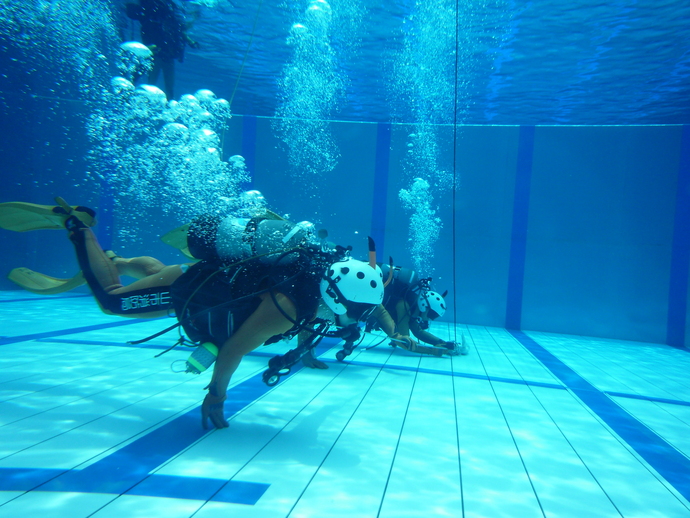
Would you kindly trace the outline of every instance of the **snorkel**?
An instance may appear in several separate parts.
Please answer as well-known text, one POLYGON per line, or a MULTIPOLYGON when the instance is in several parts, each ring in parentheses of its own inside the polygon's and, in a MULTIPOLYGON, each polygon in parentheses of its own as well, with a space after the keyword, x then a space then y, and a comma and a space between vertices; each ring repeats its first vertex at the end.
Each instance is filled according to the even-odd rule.
MULTIPOLYGON (((376 260, 376 251, 374 239, 368 236, 368 245, 369 253, 368 251, 369 263, 370 266, 375 269, 377 265, 376 260)), ((390 266, 388 276, 384 284, 384 288, 388 286, 392 279, 393 275, 393 259, 389 255, 389 262, 390 266)))

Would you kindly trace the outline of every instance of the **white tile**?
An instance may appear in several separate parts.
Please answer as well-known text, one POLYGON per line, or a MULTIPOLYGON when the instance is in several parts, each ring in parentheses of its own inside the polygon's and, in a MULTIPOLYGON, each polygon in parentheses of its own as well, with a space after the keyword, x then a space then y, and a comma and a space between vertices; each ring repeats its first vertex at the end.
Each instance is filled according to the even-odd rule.
POLYGON ((0 518, 37 517, 64 518, 86 518, 116 497, 111 495, 58 492, 46 492, 34 491, 25 494, 0 507, 0 518))
POLYGON ((632 450, 632 448, 625 443, 576 398, 568 393, 536 388, 534 392, 566 437, 569 442, 615 506, 624 517, 679 517, 690 516, 690 509, 678 499, 632 450))
POLYGON ((454 378, 459 441, 462 484, 465 511, 464 516, 469 518, 492 517, 543 517, 542 512, 526 471, 503 414, 489 382, 460 378, 454 378))
MULTIPOLYGON (((653 518, 690 516, 690 504, 568 390, 507 383, 521 380, 561 385, 557 378, 506 330, 433 322, 431 332, 449 340, 464 333, 470 345, 470 355, 447 358, 424 357, 389 346, 381 334, 368 335, 344 364, 334 360, 342 345, 327 339, 328 371, 305 369, 282 382, 232 417, 229 429, 209 433, 154 470, 157 474, 237 480, 270 484, 256 506, 130 495, 0 491, 0 516, 105 517, 270 517, 407 516, 524 517, 616 516, 653 518)), ((84 468, 202 402, 209 373, 198 376, 171 373, 170 362, 184 360, 191 350, 179 348, 157 359, 162 349, 129 348, 124 341, 146 337, 172 323, 171 319, 130 322, 123 326, 55 337, 56 342, 32 341, 0 346, 0 466, 30 468, 84 468)), ((600 390, 686 400, 690 390, 690 354, 666 346, 542 333, 528 335, 600 390)), ((0 308, 0 335, 56 331, 119 319, 102 315, 91 298, 23 303, 0 308), (19 319, 12 328, 2 315, 19 319)), ((616 401, 670 444, 689 454, 690 408, 618 397, 616 401)), ((232 382, 232 387, 264 371, 269 357, 255 354, 244 359, 232 382)), ((295 345, 294 341, 260 348, 258 353, 282 354, 295 345)), ((172 345, 178 336, 175 331, 150 342, 158 346, 172 345)))
POLYGON ((414 373, 384 369, 380 373, 352 418, 336 442, 311 482, 299 499, 290 516, 295 518, 322 517, 325 509, 329 517, 376 516, 381 503, 414 380, 414 373))
POLYGON ((150 518, 154 517, 177 518, 188 518, 204 504, 204 502, 196 500, 125 495, 121 495, 114 499, 95 513, 90 515, 89 518, 150 518))
POLYGON ((416 379, 394 460, 379 516, 385 518, 431 516, 462 516, 463 508, 460 475, 460 459, 458 447, 453 381, 451 377, 420 373, 416 379))
MULTIPOLYGON (((495 383, 494 388, 499 402, 506 416, 506 420, 533 485, 537 497, 547 516, 578 518, 582 516, 605 518, 616 514, 615 508, 560 429, 554 422, 551 415, 538 402, 531 387, 495 383)), ((568 392, 551 389, 542 389, 560 395, 564 394, 569 396, 568 392)))
POLYGON ((24 492, 16 491, 0 491, 0 506, 8 502, 13 499, 18 497, 25 493, 24 492))

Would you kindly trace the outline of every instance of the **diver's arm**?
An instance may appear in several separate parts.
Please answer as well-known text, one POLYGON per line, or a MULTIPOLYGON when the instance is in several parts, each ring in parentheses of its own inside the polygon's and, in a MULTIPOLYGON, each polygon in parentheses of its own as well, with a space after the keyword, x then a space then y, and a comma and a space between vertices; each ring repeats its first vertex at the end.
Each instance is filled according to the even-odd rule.
POLYGON ((397 331, 402 334, 409 336, 410 332, 409 321, 410 323, 410 309, 408 304, 402 299, 396 303, 396 312, 398 319, 396 323, 397 331))
POLYGON ((446 342, 440 338, 421 328, 417 319, 410 319, 410 328, 415 337, 422 342, 432 345, 437 346, 444 345, 446 342))
MULTIPOLYGON (((226 391, 232 376, 241 362, 243 356, 261 345, 273 336, 282 334, 288 331, 293 325, 280 311, 269 294, 263 294, 261 303, 233 335, 225 341, 219 352, 211 381, 208 386, 209 393, 206 397, 202 406, 202 424, 206 429, 208 417, 212 420, 214 426, 218 428, 227 427, 228 424, 223 415, 223 402, 226 397, 226 391)), ((275 296, 276 301, 281 307, 292 319, 296 319, 296 309, 290 298, 278 292, 275 296)))
POLYGON ((389 313, 382 304, 378 304, 380 305, 373 311, 372 315, 377 321, 380 327, 389 337, 396 333, 396 329, 395 322, 389 313))

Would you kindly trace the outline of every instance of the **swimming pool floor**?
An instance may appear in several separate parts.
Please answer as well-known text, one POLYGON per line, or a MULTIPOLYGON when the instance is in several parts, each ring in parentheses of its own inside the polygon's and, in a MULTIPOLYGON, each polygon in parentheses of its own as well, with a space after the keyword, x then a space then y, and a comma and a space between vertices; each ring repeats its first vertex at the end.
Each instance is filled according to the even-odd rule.
MULTIPOLYGON (((470 355, 452 358, 425 358, 392 348, 370 336, 345 363, 336 362, 337 342, 324 340, 318 351, 329 370, 298 369, 271 389, 260 381, 269 356, 287 351, 285 343, 266 347, 245 358, 233 380, 226 405, 230 428, 206 432, 200 427, 200 405, 209 376, 173 373, 170 364, 190 354, 181 348, 154 358, 177 339, 175 331, 137 347, 125 343, 162 330, 172 320, 138 321, 102 315, 89 296, 40 298, 23 292, 0 292, 0 517, 166 517, 490 517, 690 517, 690 353, 663 345, 458 325, 471 343, 470 355)), ((451 337, 452 325, 438 324, 431 331, 451 337)))

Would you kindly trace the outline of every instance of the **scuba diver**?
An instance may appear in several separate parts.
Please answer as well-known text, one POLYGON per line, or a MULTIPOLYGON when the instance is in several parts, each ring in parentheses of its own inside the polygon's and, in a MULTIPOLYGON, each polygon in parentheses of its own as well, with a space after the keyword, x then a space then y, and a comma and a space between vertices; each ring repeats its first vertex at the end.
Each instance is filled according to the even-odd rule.
MULTIPOLYGON (((439 357, 444 356, 468 355, 469 348, 462 334, 460 344, 441 339, 428 331, 429 321, 442 317, 446 312, 445 296, 431 290, 429 278, 420 278, 416 272, 410 269, 379 263, 385 279, 391 279, 385 285, 383 304, 373 312, 366 323, 365 331, 381 330, 391 339, 390 345, 394 347, 399 346, 410 352, 439 357), (410 330, 415 338, 434 347, 420 345, 410 337, 410 330)), ((354 336, 350 339, 346 339, 342 349, 335 356, 341 362, 354 351, 359 335, 354 336)), ((305 366, 318 369, 328 369, 327 365, 308 352, 302 359, 305 366)))
MULTIPOLYGON (((95 212, 82 206, 70 206, 57 197, 57 207, 18 202, 0 203, 0 227, 17 231, 65 228, 74 246, 81 271, 102 311, 108 314, 140 318, 165 316, 173 312, 190 340, 216 349, 217 357, 201 410, 203 428, 229 426, 223 411, 227 388, 243 357, 261 345, 303 333, 308 334, 313 345, 332 323, 344 330, 353 323, 366 320, 380 305, 384 297, 383 275, 370 246, 369 263, 350 257, 350 248, 325 249, 314 244, 309 223, 292 224, 268 211, 263 215, 249 218, 201 216, 186 227, 186 250, 199 262, 166 266, 161 263, 149 263, 152 273, 126 286, 120 283, 117 257, 102 250, 91 228, 95 223, 95 212)), ((300 353, 289 358, 293 365, 306 350, 303 346, 300 353)), ((287 367, 283 363, 272 366, 277 374, 287 367)), ((147 269, 140 265, 133 267, 139 276, 147 269)))
POLYGON ((173 0, 138 0, 138 3, 127 3, 125 8, 127 17, 140 22, 142 43, 148 47, 153 52, 154 66, 148 78, 149 84, 155 84, 162 70, 166 95, 169 100, 174 99, 175 61, 183 62, 186 44, 195 49, 199 47, 198 43, 189 37, 187 33, 188 27, 179 8, 173 0))
MULTIPOLYGON (((456 355, 468 355, 468 347, 462 335, 460 344, 439 338, 428 331, 429 322, 441 317, 446 313, 445 297, 447 292, 442 295, 430 289, 431 278, 421 278, 414 270, 382 263, 381 267, 385 278, 391 275, 392 281, 386 286, 385 291, 383 305, 394 320, 398 331, 403 334, 411 332, 420 341, 433 346, 433 348, 421 346, 408 348, 403 344, 392 342, 393 346, 400 345, 407 350, 439 356, 443 354, 456 355)), ((369 320, 367 327, 374 328, 378 325, 375 321, 369 320)))

